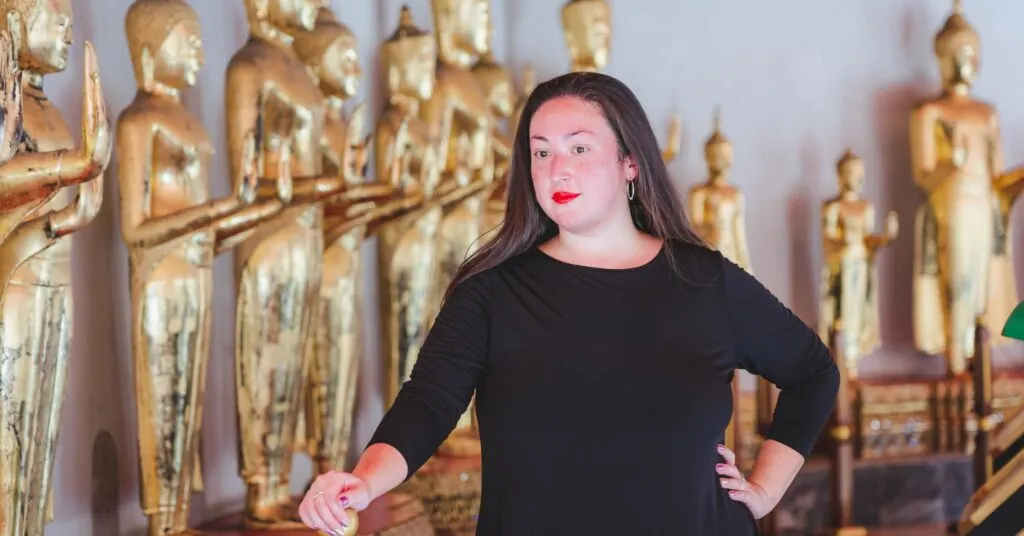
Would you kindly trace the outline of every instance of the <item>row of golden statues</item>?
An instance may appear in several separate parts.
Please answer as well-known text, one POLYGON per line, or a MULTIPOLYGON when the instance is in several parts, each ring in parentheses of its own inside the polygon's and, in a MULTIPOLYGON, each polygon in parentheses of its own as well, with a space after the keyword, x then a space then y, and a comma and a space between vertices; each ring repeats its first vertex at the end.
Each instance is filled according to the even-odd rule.
MULTIPOLYGON (((511 139, 525 95, 492 55, 489 0, 431 0, 434 32, 422 30, 403 6, 394 34, 380 45, 380 69, 388 98, 369 137, 363 105, 347 108, 361 82, 355 34, 318 0, 244 0, 251 36, 228 64, 225 107, 232 194, 210 199, 212 144, 201 121, 181 103, 181 94, 196 83, 203 64, 200 20, 185 0, 136 0, 127 11, 125 27, 139 93, 109 128, 94 51, 86 44, 81 147, 76 147, 62 115, 43 92, 43 78, 67 68, 72 14, 68 0, 0 0, 4 106, 0 168, 0 448, 0 536, 39 534, 52 513, 52 469, 71 342, 70 235, 90 223, 102 206, 103 174, 116 145, 122 234, 129 253, 142 501, 153 535, 186 532, 190 494, 202 486, 199 447, 205 379, 210 343, 213 257, 232 249, 237 287, 235 356, 241 475, 247 485, 244 520, 251 527, 290 527, 300 525, 288 484, 294 452, 308 452, 318 470, 340 467, 347 455, 361 342, 361 265, 361 243, 377 236, 388 401, 407 377, 450 275, 482 235, 502 220, 511 139), (371 160, 377 178, 366 178, 371 160)), ((1002 174, 996 113, 967 95, 977 64, 978 37, 963 19, 958 6, 935 40, 944 93, 916 110, 911 122, 915 175, 927 198, 918 216, 915 282, 915 334, 923 351, 948 354, 951 372, 961 373, 971 353, 974 318, 984 310, 998 316, 1003 303, 1016 304, 1006 222, 1022 173, 1002 174)), ((878 345, 877 287, 872 266, 878 251, 896 237, 895 217, 876 233, 874 207, 860 196, 864 164, 848 150, 837 165, 841 194, 823 206, 825 262, 822 290, 822 330, 842 324, 852 362, 878 345)), ((749 270, 742 193, 728 182, 733 148, 717 125, 705 148, 710 178, 688 192, 690 216, 707 241, 749 270)), ((607 64, 611 35, 610 8, 606 0, 570 0, 561 10, 572 70, 600 70, 607 64)), ((470 409, 439 453, 472 457, 479 449, 470 409)), ((665 159, 677 153, 679 123, 673 123, 665 159)))

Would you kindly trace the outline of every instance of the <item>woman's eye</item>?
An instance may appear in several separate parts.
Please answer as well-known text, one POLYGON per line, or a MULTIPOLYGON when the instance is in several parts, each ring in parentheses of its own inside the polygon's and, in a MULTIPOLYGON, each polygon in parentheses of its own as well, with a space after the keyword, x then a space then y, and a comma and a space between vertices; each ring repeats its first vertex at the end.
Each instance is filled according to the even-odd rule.
POLYGON ((537 158, 546 158, 549 154, 550 153, 546 150, 538 150, 534 152, 534 156, 537 158))
POLYGON ((574 153, 578 154, 582 154, 586 152, 588 148, 584 146, 575 146, 573 149, 574 153))

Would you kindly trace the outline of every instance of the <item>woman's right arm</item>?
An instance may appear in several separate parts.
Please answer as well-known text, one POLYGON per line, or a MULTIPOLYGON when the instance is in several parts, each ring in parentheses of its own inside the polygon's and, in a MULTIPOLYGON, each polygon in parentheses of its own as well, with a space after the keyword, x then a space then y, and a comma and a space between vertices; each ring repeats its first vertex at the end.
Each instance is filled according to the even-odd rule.
POLYGON ((307 493, 300 508, 304 520, 309 527, 332 530, 340 534, 347 530, 348 520, 345 508, 359 511, 406 480, 425 463, 452 431, 467 407, 483 373, 488 353, 490 327, 488 274, 484 272, 472 277, 455 288, 444 303, 424 342, 410 376, 381 422, 352 473, 333 471, 319 476, 307 493))

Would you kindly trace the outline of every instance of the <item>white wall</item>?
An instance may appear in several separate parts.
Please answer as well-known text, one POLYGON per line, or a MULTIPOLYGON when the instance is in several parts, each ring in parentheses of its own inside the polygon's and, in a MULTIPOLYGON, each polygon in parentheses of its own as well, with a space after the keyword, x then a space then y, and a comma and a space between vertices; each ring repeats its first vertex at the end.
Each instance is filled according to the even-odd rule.
MULTIPOLYGON (((701 146, 708 133, 713 105, 722 104, 726 131, 736 147, 735 182, 748 193, 752 259, 758 277, 808 322, 815 320, 818 254, 817 204, 834 191, 833 163, 848 144, 864 158, 868 172, 867 194, 883 209, 898 209, 903 235, 881 259, 885 348, 868 365, 897 374, 940 371, 939 359, 915 356, 910 347, 911 218, 920 196, 911 182, 907 150, 907 118, 912 102, 937 91, 937 76, 931 49, 932 40, 951 4, 942 0, 867 1, 816 0, 691 2, 643 0, 613 2, 613 48, 608 73, 621 78, 636 91, 660 133, 666 131, 670 113, 681 112, 685 124, 683 153, 671 167, 684 188, 702 177, 701 146)), ((74 270, 76 328, 69 389, 65 401, 56 475, 56 520, 46 531, 50 536, 134 534, 145 525, 138 504, 134 398, 131 370, 127 260, 119 237, 115 154, 108 173, 105 205, 96 222, 75 237, 74 270)), ((208 382, 203 446, 206 492, 194 498, 195 519, 204 519, 238 508, 243 490, 236 463, 232 347, 234 295, 230 256, 217 259, 213 350, 208 382)), ((131 0, 75 0, 75 44, 67 72, 47 78, 47 91, 77 130, 80 106, 82 40, 95 44, 112 122, 135 95, 122 18, 131 0)), ((987 0, 966 1, 968 18, 982 34, 983 66, 976 93, 1001 109, 1007 162, 1024 162, 1024 100, 1017 98, 1024 79, 1017 62, 1022 43, 1017 29, 1024 18, 1024 4, 987 0)), ((198 85, 185 100, 203 118, 216 147, 214 196, 228 190, 223 102, 225 66, 247 35, 242 0, 192 0, 203 22, 206 64, 198 85)), ((548 0, 493 0, 497 55, 517 72, 531 62, 541 79, 564 72, 568 65, 559 22, 560 1, 548 0)), ((357 32, 367 72, 361 95, 375 110, 381 105, 376 74, 376 45, 394 30, 400 0, 332 0, 337 15, 357 32)), ((378 343, 371 337, 363 368, 355 446, 363 446, 380 416, 378 343)), ((420 25, 431 27, 428 0, 408 0, 420 25)), ((376 329, 375 295, 367 293, 368 333, 376 329)), ((297 489, 310 474, 309 463, 300 460, 293 478, 297 489)))

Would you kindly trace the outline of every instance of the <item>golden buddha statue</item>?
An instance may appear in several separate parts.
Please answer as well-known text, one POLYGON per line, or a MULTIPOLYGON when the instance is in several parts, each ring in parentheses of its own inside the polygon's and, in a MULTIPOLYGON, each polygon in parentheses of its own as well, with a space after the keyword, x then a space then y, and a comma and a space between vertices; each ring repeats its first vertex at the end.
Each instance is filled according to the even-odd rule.
POLYGON ((324 169, 345 179, 349 191, 363 190, 358 206, 348 200, 330 199, 325 204, 325 239, 324 266, 321 284, 319 313, 313 320, 314 334, 311 341, 310 370, 304 425, 308 450, 315 461, 318 473, 342 467, 346 459, 353 417, 359 361, 362 356, 362 321, 358 311, 362 303, 362 247, 370 224, 381 225, 402 215, 423 200, 416 192, 407 197, 390 181, 366 182, 365 177, 368 154, 368 140, 362 137, 365 107, 359 106, 348 119, 344 113, 345 102, 355 97, 361 78, 356 40, 350 29, 336 19, 329 9, 321 8, 314 31, 296 35, 295 49, 300 59, 307 65, 326 97, 326 119, 321 142, 324 169))
POLYGON ((690 189, 688 199, 689 214, 694 226, 699 233, 710 245, 718 250, 727 258, 749 272, 752 271, 746 238, 744 196, 740 190, 728 182, 733 158, 733 150, 730 142, 721 131, 721 123, 720 112, 716 109, 714 121, 714 131, 705 144, 705 158, 709 175, 706 182, 690 189))
POLYGON ((563 7, 561 14, 563 31, 570 58, 571 72, 584 71, 598 72, 607 66, 609 57, 611 33, 611 9, 607 0, 569 0, 563 7))
MULTIPOLYGON (((17 135, 17 154, 14 143, 5 143, 0 170, 0 353, 6 356, 0 369, 0 418, 7 419, 0 427, 0 535, 43 534, 45 524, 52 519, 52 477, 73 332, 72 291, 70 278, 71 234, 91 223, 102 205, 102 174, 109 160, 111 137, 92 45, 86 43, 83 97, 82 146, 74 150, 74 141, 62 113, 43 93, 43 76, 63 71, 68 66, 72 12, 67 0, 1 0, 0 7, 6 16, 0 19, 0 32, 9 35, 18 66, 15 70, 6 57, 7 72, 21 70, 21 110, 13 109, 15 125, 4 133, 17 135), (83 184, 73 202, 58 194, 69 184, 83 184)), ((17 100, 19 96, 10 89, 5 96, 17 100)))
POLYGON ((435 86, 436 45, 432 35, 416 27, 408 6, 402 6, 396 32, 380 46, 380 63, 387 85, 387 103, 379 118, 375 134, 374 155, 377 173, 409 195, 418 193, 425 202, 419 210, 380 228, 378 248, 382 330, 386 355, 385 372, 385 394, 388 405, 395 399, 402 384, 407 380, 429 325, 430 301, 434 294, 438 258, 437 231, 443 210, 435 197, 439 186, 441 161, 427 123, 419 117, 420 104, 432 98, 435 86))
MULTIPOLYGON (((1011 200, 1019 192, 1023 175, 1020 169, 1004 173, 998 113, 991 105, 973 99, 969 94, 979 66, 980 41, 974 30, 964 19, 959 0, 952 14, 936 37, 934 45, 943 84, 943 93, 916 106, 910 121, 910 137, 915 181, 928 197, 918 211, 915 223, 914 332, 917 349, 930 354, 946 354, 950 375, 963 375, 974 350, 975 320, 984 313, 993 325, 1001 325, 1018 302, 1009 253, 1009 236, 1005 225, 1011 200)), ((992 337, 993 345, 1007 342, 1003 337, 992 337)))
POLYGON ((142 504, 151 535, 178 534, 187 530, 190 492, 200 488, 199 438, 210 337, 212 296, 212 260, 230 238, 280 213, 291 194, 287 173, 278 183, 280 198, 256 199, 257 136, 250 136, 243 158, 245 173, 235 193, 222 199, 209 199, 209 160, 214 150, 202 122, 181 103, 181 93, 196 83, 203 61, 200 23, 194 10, 182 0, 136 0, 126 13, 126 34, 139 93, 117 120, 122 236, 129 250, 132 306, 132 335, 137 392, 142 504))
POLYGON ((519 100, 511 75, 507 69, 494 58, 492 50, 488 47, 471 70, 478 83, 482 88, 495 118, 499 121, 507 121, 504 128, 497 124, 493 127, 494 179, 487 197, 482 229, 485 234, 479 240, 486 241, 486 237, 495 232, 503 219, 506 206, 507 186, 506 174, 511 161, 511 152, 514 133, 511 122, 511 117, 519 100))
POLYGON ((236 322, 237 385, 241 475, 247 485, 244 520, 247 527, 297 528, 303 526, 287 486, 296 439, 296 430, 306 378, 305 357, 322 276, 324 200, 341 192, 346 185, 343 177, 323 173, 321 143, 325 111, 324 96, 293 48, 294 33, 313 31, 322 2, 315 0, 245 0, 251 38, 232 57, 227 68, 226 99, 229 160, 235 185, 247 175, 242 166, 247 137, 255 132, 261 142, 258 153, 261 196, 275 191, 278 169, 288 169, 293 183, 291 206, 275 218, 237 237, 235 260, 238 286, 236 322))
MULTIPOLYGON (((439 249, 439 263, 430 312, 430 319, 437 311, 448 283, 466 257, 482 244, 479 239, 485 234, 487 199, 495 177, 496 145, 504 153, 511 154, 511 143, 503 137, 495 138, 496 119, 487 92, 471 69, 491 47, 490 0, 431 0, 438 54, 436 89, 431 99, 423 104, 421 114, 438 140, 442 162, 442 189, 444 213, 438 231, 439 249)), ((471 406, 457 424, 452 435, 440 449, 445 454, 476 455, 479 451, 479 442, 473 427, 471 406)))
POLYGON ((822 208, 824 263, 822 274, 819 322, 819 336, 828 341, 830 329, 837 326, 842 332, 844 345, 842 354, 847 362, 842 364, 851 379, 857 379, 857 361, 880 346, 877 276, 874 264, 877 252, 895 239, 898 232, 898 220, 895 212, 888 213, 885 232, 875 234, 875 207, 861 196, 864 174, 864 165, 860 158, 848 149, 836 163, 840 194, 825 202, 822 208))
MULTIPOLYGON (((0 22, 5 42, 3 48, 4 87, 0 88, 4 101, 3 145, 0 149, 0 162, 4 165, 0 183, 0 244, 29 216, 54 197, 59 189, 80 184, 101 176, 110 157, 111 145, 109 128, 94 49, 89 41, 85 43, 85 75, 81 124, 83 145, 79 148, 65 147, 50 150, 33 147, 24 129, 24 114, 29 113, 38 114, 40 92, 25 79, 26 71, 36 85, 41 72, 50 73, 54 67, 41 66, 34 71, 20 68, 19 61, 34 63, 33 59, 20 60, 16 49, 22 39, 21 7, 10 15, 17 23, 12 25, 5 21, 0 22), (22 98, 27 86, 29 99, 22 98)), ((21 259, 16 255, 4 259, 0 265, 0 282, 5 283, 14 267, 21 259)), ((19 233, 24 245, 30 230, 40 230, 47 220, 36 218, 19 233)), ((66 52, 52 51, 57 57, 37 60, 59 62, 61 71, 67 64, 66 52)), ((24 2, 25 13, 33 13, 38 9, 34 2, 24 2)), ((44 27, 54 23, 45 16, 37 18, 36 23, 44 27)), ((63 6, 56 6, 51 12, 70 13, 63 6)), ((70 217, 74 210, 69 207, 59 219, 70 217)), ((58 47, 55 43, 38 45, 33 48, 58 47)), ((31 251, 38 246, 25 245, 31 251)), ((87 193, 86 202, 92 197, 87 193)))

